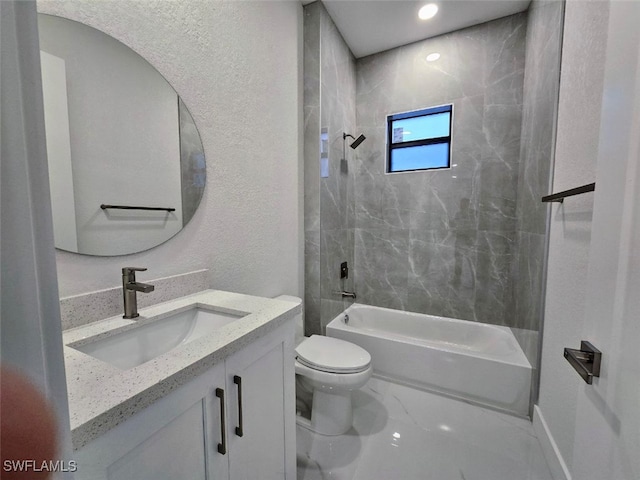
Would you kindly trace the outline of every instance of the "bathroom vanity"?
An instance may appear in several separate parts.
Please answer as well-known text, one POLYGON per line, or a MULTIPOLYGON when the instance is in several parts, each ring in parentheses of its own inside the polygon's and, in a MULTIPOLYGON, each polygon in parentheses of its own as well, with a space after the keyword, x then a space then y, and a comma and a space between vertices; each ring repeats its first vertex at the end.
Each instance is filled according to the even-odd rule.
POLYGON ((75 450, 72 457, 79 464, 75 479, 270 479, 295 479, 295 448, 294 333, 293 318, 300 311, 300 306, 289 302, 211 290, 140 310, 139 320, 135 322, 116 317, 64 332, 64 338, 73 445, 75 450), (181 342, 164 353, 153 353, 151 359, 141 358, 131 364, 117 366, 120 348, 147 348, 146 343, 160 344, 163 340, 155 337, 151 340, 137 332, 142 329, 155 331, 171 329, 167 326, 193 309, 230 317, 217 328, 194 338, 193 333, 202 327, 196 323, 180 328, 181 342), (108 353, 101 347, 107 343, 108 353))

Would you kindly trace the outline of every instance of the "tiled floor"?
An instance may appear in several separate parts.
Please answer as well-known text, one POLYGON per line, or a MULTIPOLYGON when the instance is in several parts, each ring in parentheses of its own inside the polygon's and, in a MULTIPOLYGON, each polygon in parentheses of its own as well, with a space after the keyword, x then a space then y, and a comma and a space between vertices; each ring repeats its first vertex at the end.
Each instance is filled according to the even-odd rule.
POLYGON ((353 395, 354 409, 354 428, 344 435, 333 438, 317 435, 301 427, 297 427, 298 480, 334 479, 343 480, 553 480, 529 421, 430 393, 372 378, 364 388, 353 395))

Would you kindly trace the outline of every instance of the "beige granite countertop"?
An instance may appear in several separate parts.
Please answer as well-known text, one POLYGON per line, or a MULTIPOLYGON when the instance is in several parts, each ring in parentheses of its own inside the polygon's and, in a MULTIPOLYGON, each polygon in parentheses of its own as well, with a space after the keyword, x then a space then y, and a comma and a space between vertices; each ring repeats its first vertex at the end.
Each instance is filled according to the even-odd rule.
POLYGON ((80 448, 162 397, 226 359, 230 355, 291 319, 301 310, 301 306, 291 302, 215 290, 205 291, 138 310, 141 316, 135 320, 125 320, 120 315, 63 332, 64 349, 73 449, 80 448), (187 309, 195 304, 232 313, 246 313, 247 315, 210 334, 174 349, 134 368, 122 370, 72 348, 69 344, 80 345, 85 339, 101 337, 161 319, 171 313, 187 309))

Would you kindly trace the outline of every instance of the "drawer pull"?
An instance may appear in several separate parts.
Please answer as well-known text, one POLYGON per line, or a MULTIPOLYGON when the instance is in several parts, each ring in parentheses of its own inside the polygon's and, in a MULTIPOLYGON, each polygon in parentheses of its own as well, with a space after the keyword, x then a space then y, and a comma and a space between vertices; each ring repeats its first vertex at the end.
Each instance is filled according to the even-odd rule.
POLYGON ((225 455, 227 451, 226 444, 226 432, 225 409, 225 405, 224 396, 225 398, 224 390, 220 388, 216 388, 216 395, 220 400, 220 406, 221 428, 221 443, 218 444, 218 452, 223 455, 225 455))
POLYGON ((238 425, 235 429, 235 432, 238 437, 243 437, 243 423, 242 400, 242 380, 240 376, 236 375, 233 378, 234 384, 236 384, 238 389, 238 425))

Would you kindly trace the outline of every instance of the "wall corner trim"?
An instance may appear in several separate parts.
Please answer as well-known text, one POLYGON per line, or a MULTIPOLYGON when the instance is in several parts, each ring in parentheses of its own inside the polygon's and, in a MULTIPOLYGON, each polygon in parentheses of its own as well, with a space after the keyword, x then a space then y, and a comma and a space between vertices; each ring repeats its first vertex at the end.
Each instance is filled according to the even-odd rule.
POLYGON ((572 480, 571 474, 553 437, 538 405, 535 405, 533 415, 533 427, 536 435, 541 445, 545 459, 551 471, 554 480, 572 480))

